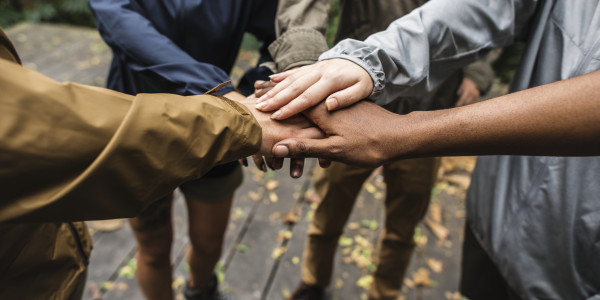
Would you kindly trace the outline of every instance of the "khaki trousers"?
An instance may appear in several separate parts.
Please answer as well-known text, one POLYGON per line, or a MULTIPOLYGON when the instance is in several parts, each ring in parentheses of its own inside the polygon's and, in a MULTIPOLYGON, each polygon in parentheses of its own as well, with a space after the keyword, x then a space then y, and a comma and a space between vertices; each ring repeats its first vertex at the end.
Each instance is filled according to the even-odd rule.
MULTIPOLYGON (((430 198, 431 189, 434 182, 439 160, 435 158, 425 158, 396 161, 383 165, 383 174, 387 187, 385 202, 385 223, 380 240, 376 262, 377 269, 374 274, 374 281, 369 292, 369 299, 396 299, 402 285, 402 281, 415 246, 413 239, 414 229, 426 212, 430 198)), ((308 236, 303 256, 302 279, 306 284, 322 286, 328 286, 331 280, 334 258, 338 242, 362 185, 374 169, 357 167, 335 162, 328 168, 317 171, 315 182, 316 190, 322 201, 316 210, 308 232, 308 236)))

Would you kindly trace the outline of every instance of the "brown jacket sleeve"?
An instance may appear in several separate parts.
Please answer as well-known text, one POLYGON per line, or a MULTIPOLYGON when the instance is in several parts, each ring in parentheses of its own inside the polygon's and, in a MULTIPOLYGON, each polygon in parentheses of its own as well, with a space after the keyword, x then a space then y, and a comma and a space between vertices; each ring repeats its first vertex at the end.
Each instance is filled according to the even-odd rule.
POLYGON ((0 191, 0 221, 59 221, 130 217, 135 215, 149 203, 169 193, 180 184, 200 177, 213 166, 255 153, 260 148, 261 129, 251 113, 244 107, 226 99, 207 95, 186 97, 166 94, 141 94, 135 97, 104 89, 70 83, 59 83, 10 61, 0 59, 0 191))
POLYGON ((280 0, 276 20, 276 30, 277 38, 269 47, 269 51, 274 61, 276 72, 284 71, 296 67, 311 64, 317 61, 320 54, 329 49, 326 40, 326 35, 328 24, 328 15, 330 7, 330 0, 280 0))

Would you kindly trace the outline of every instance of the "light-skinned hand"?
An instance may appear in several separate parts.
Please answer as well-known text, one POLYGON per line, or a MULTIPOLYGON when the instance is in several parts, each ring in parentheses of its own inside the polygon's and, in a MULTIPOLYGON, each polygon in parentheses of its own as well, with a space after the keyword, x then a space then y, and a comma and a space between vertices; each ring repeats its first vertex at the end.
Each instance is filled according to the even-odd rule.
POLYGON ((474 103, 478 101, 481 95, 479 90, 475 82, 465 77, 462 82, 457 91, 457 96, 459 97, 455 106, 458 107, 468 105, 474 103))
POLYGON ((369 96, 373 88, 373 82, 367 71, 358 65, 348 60, 342 59, 330 59, 296 69, 277 74, 271 76, 271 81, 278 84, 259 98, 256 108, 266 112, 275 111, 271 117, 278 120, 286 119, 299 113, 325 100, 327 109, 331 111, 346 107, 369 96))

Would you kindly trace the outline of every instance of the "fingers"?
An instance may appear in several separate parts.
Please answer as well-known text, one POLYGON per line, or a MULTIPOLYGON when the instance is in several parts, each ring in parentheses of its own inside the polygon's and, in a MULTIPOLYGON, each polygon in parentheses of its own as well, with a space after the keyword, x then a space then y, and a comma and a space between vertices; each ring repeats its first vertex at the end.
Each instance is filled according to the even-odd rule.
POLYGON ((275 82, 271 81, 266 81, 259 80, 254 83, 255 92, 255 96, 257 97, 261 97, 273 88, 276 84, 275 82))
POLYGON ((360 82, 340 91, 334 93, 329 96, 325 102, 326 104, 327 110, 332 111, 349 106, 369 96, 370 92, 365 85, 360 82))
POLYGON ((284 158, 275 157, 271 156, 265 156, 264 159, 267 166, 269 168, 273 170, 277 170, 282 168, 283 166, 284 158))
POLYGON ((318 162, 320 167, 323 168, 327 168, 331 165, 331 161, 326 159, 318 158, 318 162))
POLYGON ((305 162, 304 158, 294 158, 290 159, 290 176, 293 178, 299 178, 301 177, 303 173, 304 163, 305 162))
POLYGON ((272 150, 273 155, 277 157, 289 157, 298 158, 315 157, 328 159, 335 157, 335 151, 332 151, 333 141, 333 137, 323 139, 315 139, 299 138, 287 139, 275 144, 272 150))
MULTIPOLYGON (((259 98, 256 108, 262 111, 271 111, 279 109, 286 105, 292 101, 304 101, 308 98, 312 98, 310 94, 305 94, 306 92, 310 93, 314 93, 314 91, 307 91, 312 85, 318 82, 320 75, 317 73, 309 73, 299 78, 292 76, 279 83, 263 96, 259 98), (305 96, 301 99, 296 99, 301 95, 305 96)), ((328 94, 326 94, 320 98, 315 100, 311 99, 312 101, 318 103, 328 94)), ((285 113, 284 116, 290 116, 296 113, 285 113)), ((278 118, 274 114, 274 119, 285 119, 283 118, 278 118)), ((304 107, 311 107, 305 104, 304 107)))
POLYGON ((257 168, 263 171, 263 172, 267 172, 267 167, 262 155, 253 155, 252 158, 257 168))
POLYGON ((242 158, 244 159, 239 159, 238 162, 242 165, 246 167, 248 167, 248 163, 247 158, 242 158))

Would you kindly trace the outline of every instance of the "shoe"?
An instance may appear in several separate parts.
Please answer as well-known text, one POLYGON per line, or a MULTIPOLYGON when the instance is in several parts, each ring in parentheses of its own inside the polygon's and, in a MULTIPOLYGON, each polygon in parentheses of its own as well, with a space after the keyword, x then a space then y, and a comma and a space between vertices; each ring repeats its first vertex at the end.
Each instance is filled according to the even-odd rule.
POLYGON ((324 287, 319 286, 315 285, 310 285, 303 283, 305 282, 301 282, 292 294, 289 300, 324 300, 324 287))
POLYGON ((185 299, 188 300, 233 300, 231 297, 221 292, 218 287, 218 281, 217 277, 213 273, 213 276, 209 285, 209 288, 205 290, 198 289, 196 288, 192 288, 186 283, 183 293, 185 299))

